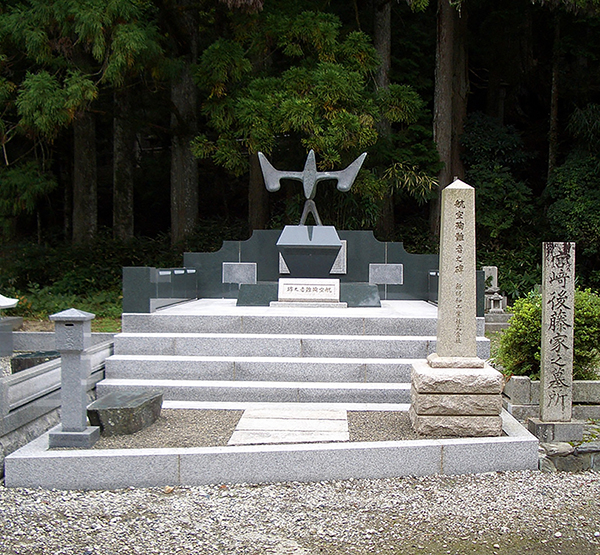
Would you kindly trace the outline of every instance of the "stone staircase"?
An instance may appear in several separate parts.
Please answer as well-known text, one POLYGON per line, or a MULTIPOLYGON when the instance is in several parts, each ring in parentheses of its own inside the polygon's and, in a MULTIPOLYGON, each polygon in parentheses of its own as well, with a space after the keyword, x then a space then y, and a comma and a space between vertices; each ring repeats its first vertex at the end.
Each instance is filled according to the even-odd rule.
MULTIPOLYGON (((166 401, 210 402, 381 403, 410 403, 410 375, 412 363, 435 351, 436 308, 422 301, 382 301, 382 308, 300 308, 236 307, 232 299, 204 299, 166 308, 150 314, 123 314, 123 332, 115 337, 114 355, 106 360, 106 379, 96 385, 100 396, 116 390, 160 389, 166 401)), ((489 340, 478 336, 479 357, 489 358, 489 340)), ((483 318, 478 324, 478 333, 483 335, 483 318)))

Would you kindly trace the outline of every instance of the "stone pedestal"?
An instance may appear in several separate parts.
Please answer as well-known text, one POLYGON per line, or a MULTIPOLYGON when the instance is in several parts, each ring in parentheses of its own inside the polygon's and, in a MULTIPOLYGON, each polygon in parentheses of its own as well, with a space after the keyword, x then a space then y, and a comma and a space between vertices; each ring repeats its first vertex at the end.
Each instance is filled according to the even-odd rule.
POLYGON ((413 364, 412 377, 410 418, 413 427, 419 434, 471 437, 499 436, 502 431, 502 421, 500 415, 502 408, 502 394, 503 380, 502 375, 488 364, 484 363, 479 367, 440 367, 434 368, 426 361, 419 361, 413 364))
POLYGON ((529 431, 534 435, 542 442, 546 443, 557 442, 562 442, 581 441, 583 438, 583 431, 584 423, 579 421, 573 420, 569 422, 550 422, 542 421, 537 418, 529 418, 527 422, 529 431))

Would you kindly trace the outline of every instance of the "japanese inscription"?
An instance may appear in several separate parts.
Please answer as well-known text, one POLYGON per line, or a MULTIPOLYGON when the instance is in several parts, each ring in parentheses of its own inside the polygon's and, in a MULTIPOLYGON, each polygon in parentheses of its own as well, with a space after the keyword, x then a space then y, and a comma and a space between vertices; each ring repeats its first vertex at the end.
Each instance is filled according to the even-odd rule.
POLYGON ((442 210, 438 307, 438 328, 436 352, 439 357, 476 357, 476 299, 475 262, 475 201, 474 188, 458 180, 442 191, 442 210))
POLYGON ((541 421, 570 421, 572 409, 573 334, 574 316, 575 248, 575 244, 568 242, 545 242, 543 246, 542 334, 541 351, 541 394, 540 415, 541 421))
POLYGON ((339 279, 321 279, 299 278, 280 278, 278 289, 278 301, 295 302, 311 301, 324 302, 338 302, 340 295, 340 283, 339 279))

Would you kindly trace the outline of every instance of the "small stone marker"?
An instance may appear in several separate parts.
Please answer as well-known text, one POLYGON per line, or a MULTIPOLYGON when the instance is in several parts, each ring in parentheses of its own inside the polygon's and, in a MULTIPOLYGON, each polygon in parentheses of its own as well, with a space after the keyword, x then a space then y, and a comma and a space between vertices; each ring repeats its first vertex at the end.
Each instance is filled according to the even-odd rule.
POLYGON ((91 424, 100 427, 102 435, 107 436, 132 434, 146 428, 156 421, 160 415, 163 397, 162 393, 154 391, 147 391, 143 392, 113 392, 98 399, 88 406, 87 413, 91 424))
POLYGON ((486 436, 499 436, 503 430, 500 414, 502 407, 501 396, 503 384, 502 375, 484 361, 477 357, 476 328, 476 293, 475 202, 474 189, 458 179, 442 191, 442 219, 441 224, 437 335, 436 352, 428 357, 427 361, 419 361, 413 364, 411 383, 411 407, 409 412, 413 428, 419 433, 425 435, 486 436))
POLYGON ((70 447, 89 448, 99 439, 100 431, 98 427, 87 426, 87 381, 91 371, 90 358, 83 353, 91 344, 91 321, 96 315, 75 309, 69 309, 62 312, 49 316, 55 323, 56 346, 61 355, 61 420, 60 431, 51 431, 49 435, 49 447, 70 447))
POLYGON ((583 422, 572 421, 573 346, 574 328, 575 242, 544 242, 542 249, 543 258, 542 277, 542 314, 540 400, 540 419, 529 419, 528 424, 530 431, 543 441, 573 441, 582 439, 583 429, 583 422))

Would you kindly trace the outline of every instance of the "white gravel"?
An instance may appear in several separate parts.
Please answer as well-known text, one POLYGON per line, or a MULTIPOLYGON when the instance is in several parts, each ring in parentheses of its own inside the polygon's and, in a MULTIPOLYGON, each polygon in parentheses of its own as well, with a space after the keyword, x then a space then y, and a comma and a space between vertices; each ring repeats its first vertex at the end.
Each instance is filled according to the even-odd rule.
POLYGON ((5 357, 0 357, 0 378, 10 376, 12 372, 11 369, 11 357, 9 356, 3 356, 5 357))
POLYGON ((600 474, 589 472, 576 474, 524 471, 464 476, 441 476, 376 480, 355 480, 305 484, 295 483, 174 488, 132 489, 109 491, 70 492, 0 488, 0 554, 102 555, 143 554, 320 554, 506 553, 565 554, 575 555, 600 554, 600 474))

